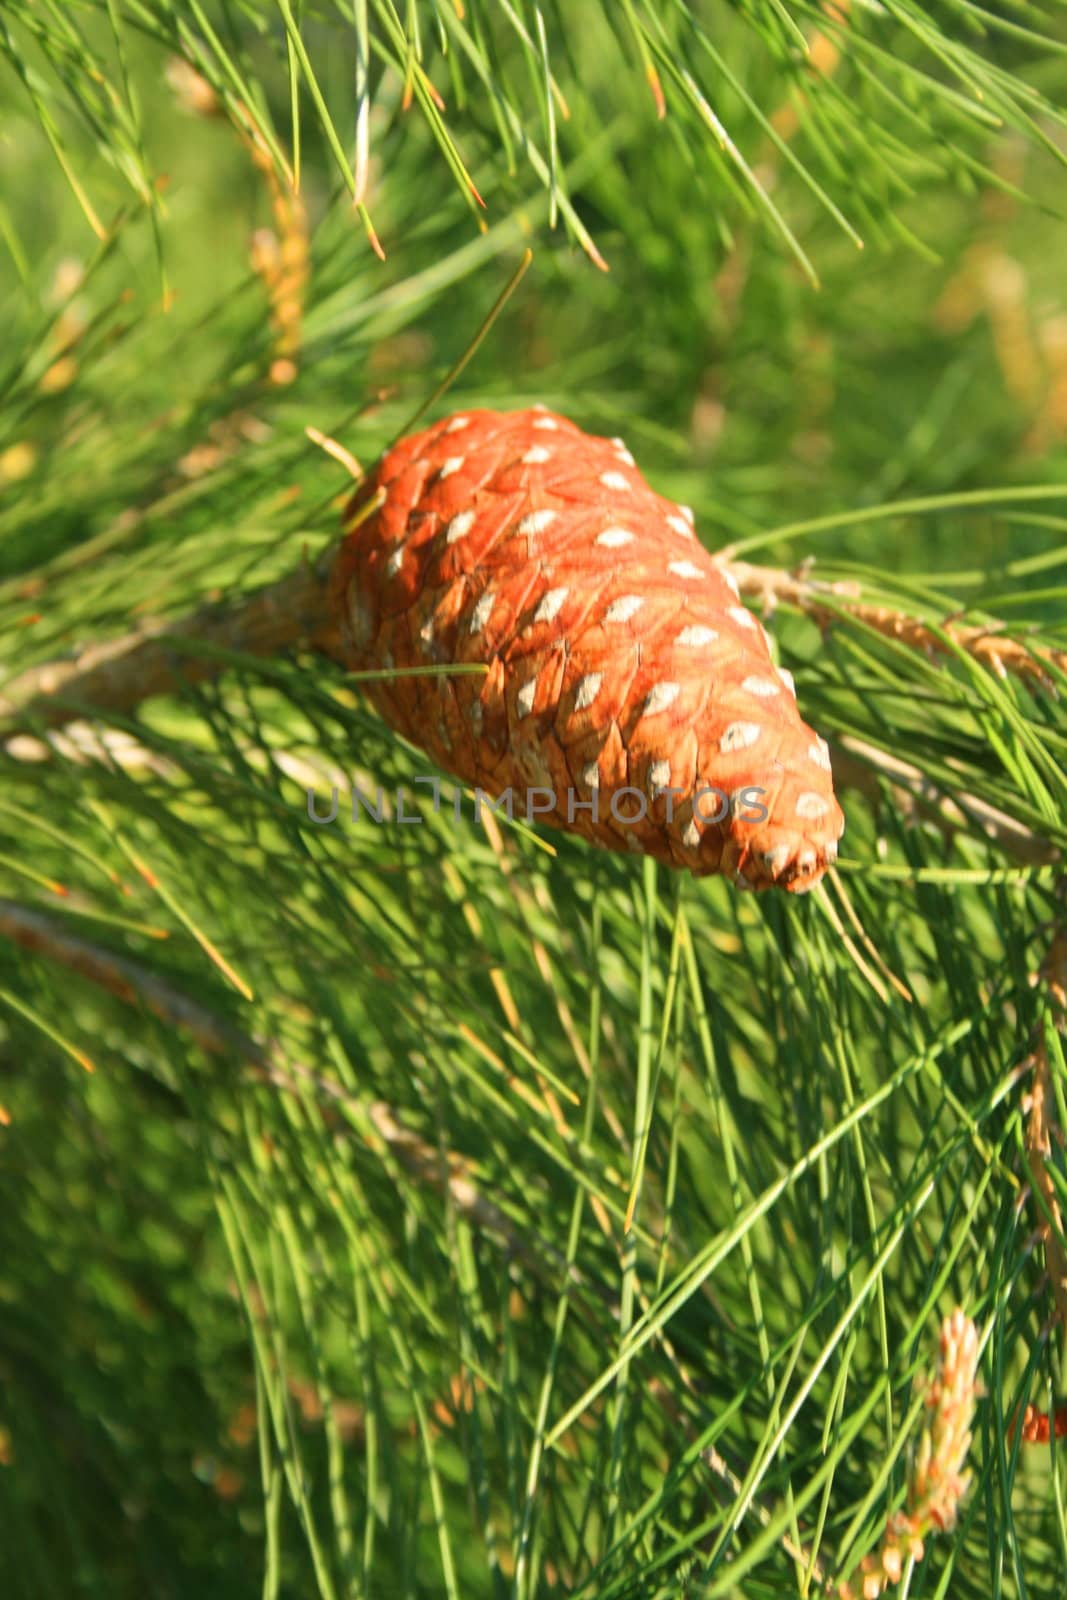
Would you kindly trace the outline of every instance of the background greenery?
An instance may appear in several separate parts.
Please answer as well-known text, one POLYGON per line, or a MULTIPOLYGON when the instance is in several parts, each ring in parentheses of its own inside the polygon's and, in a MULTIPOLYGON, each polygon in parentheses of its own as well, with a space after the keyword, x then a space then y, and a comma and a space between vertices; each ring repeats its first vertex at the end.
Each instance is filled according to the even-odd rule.
MULTIPOLYGON (((940 1314, 960 1303, 985 1338, 971 1490, 960 1522, 907 1577, 911 1596, 1052 1596, 1067 1580, 1067 1477, 1054 1450, 1020 1450, 1009 1429, 1018 1405, 1057 1398, 1061 1344, 1026 1182, 1026 1061, 1044 1028, 1062 1119, 1064 1073, 1048 986, 1033 982, 1059 916, 1067 726, 1056 694, 952 652, 937 659, 844 616, 827 633, 783 606, 772 628, 806 715, 830 740, 849 825, 839 874, 820 896, 753 898, 518 826, 498 835, 426 810, 422 827, 309 826, 307 783, 408 784, 425 764, 372 716, 336 668, 310 658, 234 659, 215 682, 108 720, 113 742, 21 736, 0 754, 0 1583, 6 1596, 657 1596, 811 1594, 853 1572, 901 1500, 940 1314), (879 751, 912 765, 927 787, 891 788, 879 751), (973 817, 977 800, 1011 822, 992 843, 973 817)), ((696 0, 362 0, 338 5, 259 0, 5 0, 0 6, 0 659, 5 675, 277 576, 336 538, 346 473, 304 435, 317 427, 369 464, 458 362, 530 245, 534 262, 436 414, 451 406, 552 404, 592 431, 622 435, 656 488, 694 506, 702 539, 835 580, 931 621, 1002 617, 1015 637, 1065 644, 1067 427, 1064 183, 1067 26, 1061 6, 696 0), (175 56, 212 85, 214 113, 191 109, 175 56)))

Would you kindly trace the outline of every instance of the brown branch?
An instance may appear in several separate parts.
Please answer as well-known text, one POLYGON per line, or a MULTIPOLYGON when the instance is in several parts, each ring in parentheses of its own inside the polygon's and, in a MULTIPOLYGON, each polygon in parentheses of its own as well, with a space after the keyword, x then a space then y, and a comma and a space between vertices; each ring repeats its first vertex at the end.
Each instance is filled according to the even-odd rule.
MULTIPOLYGON (((117 640, 89 647, 72 660, 47 663, 8 682, 0 699, 0 714, 9 723, 4 748, 18 759, 43 759, 49 747, 27 736, 32 730, 81 723, 88 713, 130 713, 145 700, 220 676, 227 663, 218 652, 240 652, 265 658, 302 645, 343 663, 341 636, 327 597, 337 547, 332 545, 313 564, 305 560, 298 569, 274 583, 232 603, 207 606, 174 623, 148 625, 117 640)), ((834 769, 838 782, 877 798, 882 772, 915 812, 929 817, 945 830, 977 828, 1000 848, 1030 865, 1059 862, 1061 850, 1010 816, 974 796, 945 792, 917 767, 854 737, 843 737, 834 747, 834 769)), ((803 569, 793 572, 726 560, 722 562, 744 595, 760 600, 769 611, 780 603, 791 604, 825 627, 840 620, 840 609, 883 634, 926 652, 951 653, 952 647, 923 620, 860 599, 856 584, 813 580, 803 569)), ((1002 675, 1012 672, 1051 688, 1045 663, 1067 672, 1067 651, 1027 647, 989 627, 966 627, 947 621, 940 630, 956 646, 1002 675)), ((74 756, 124 761, 107 742, 98 752, 91 737, 79 737, 74 756)))
POLYGON ((305 561, 294 572, 232 604, 210 605, 175 623, 150 623, 116 640, 88 647, 72 660, 52 662, 27 672, 5 684, 0 709, 15 728, 57 727, 82 717, 88 708, 101 713, 128 713, 149 698, 179 691, 183 684, 205 683, 221 674, 225 665, 213 651, 240 652, 266 657, 303 645, 334 657, 340 653, 340 636, 326 601, 335 545, 314 563, 305 561))
MULTIPOLYGON (((1067 1251, 1064 1246, 1063 1220, 1056 1185, 1049 1169, 1055 1147, 1062 1150, 1064 1135, 1058 1121, 1046 1038, 1039 1022, 1036 1046, 1023 1066, 1032 1069, 1032 1084, 1022 1108, 1027 1112, 1025 1146, 1037 1223, 1037 1236, 1042 1242, 1054 1308, 1053 1319, 1067 1330, 1067 1251)), ((1032 985, 1044 985, 1052 1002, 1054 1024, 1061 1033, 1067 1032, 1067 933, 1058 928, 1039 970, 1030 976, 1032 985)), ((1011 1437, 1018 1431, 1024 1444, 1043 1444, 1067 1436, 1067 1404, 1055 1405, 1049 1413, 1029 1403, 1020 1417, 1017 1413, 1011 1425, 1011 1437)))
MULTIPOLYGON (((803 567, 793 572, 729 560, 725 551, 721 561, 743 595, 760 601, 769 613, 780 603, 794 606, 825 629, 841 621, 841 611, 885 636, 927 654, 950 655, 959 648, 1003 679, 1011 673, 1054 692, 1055 685, 1048 667, 1067 673, 1067 651, 1027 645, 1000 632, 1001 623, 968 627, 947 619, 935 631, 927 622, 893 608, 862 600, 857 583, 814 580, 803 567)), ((914 813, 925 815, 946 831, 977 828, 1000 848, 1031 865, 1054 864, 1062 858, 1059 848, 1004 812, 977 797, 957 792, 947 793, 917 767, 853 736, 844 736, 833 745, 833 766, 836 782, 878 798, 878 773, 885 775, 914 813)))
POLYGON ((85 720, 68 723, 63 732, 52 731, 42 739, 29 734, 16 734, 4 742, 4 750, 17 761, 30 764, 46 762, 58 755, 71 764, 81 766, 98 763, 126 772, 150 771, 161 777, 173 777, 179 770, 176 764, 152 750, 124 730, 104 726, 85 720))
MULTIPOLYGON (((71 933, 60 920, 12 900, 0 899, 0 934, 30 952, 68 968, 129 1005, 140 1006, 161 1021, 184 1031, 208 1055, 242 1060, 261 1077, 288 1090, 304 1094, 309 1087, 327 1099, 354 1109, 414 1179, 448 1195, 456 1208, 474 1228, 501 1237, 509 1251, 557 1284, 560 1269, 567 1270, 563 1257, 541 1241, 535 1251, 498 1206, 481 1194, 471 1176, 472 1164, 458 1154, 440 1152, 407 1127, 387 1101, 366 1101, 340 1084, 289 1060, 275 1042, 262 1040, 222 1018, 134 960, 71 933)), ((588 1286, 574 1267, 569 1277, 588 1286)))
MULTIPOLYGON (((331 546, 314 564, 305 561, 296 571, 235 603, 204 607, 178 622, 149 624, 119 639, 87 648, 73 660, 47 663, 9 682, 0 701, 0 713, 25 725, 61 726, 94 709, 100 713, 132 711, 144 700, 218 677, 224 665, 210 653, 214 649, 269 656, 301 644, 342 660, 340 635, 326 599, 336 547, 331 546)), ((825 628, 840 620, 840 610, 879 632, 926 653, 950 654, 954 645, 1003 676, 1010 672, 1052 688, 1048 665, 1067 673, 1067 651, 1027 645, 998 631, 1000 625, 966 626, 946 620, 936 633, 927 622, 894 609, 861 600, 856 584, 813 580, 803 570, 792 572, 729 560, 725 551, 721 562, 745 595, 763 602, 768 610, 780 603, 793 605, 825 628)))
POLYGON ((1063 1222, 1055 1185, 1048 1169, 1053 1147, 1053 1135, 1059 1133, 1047 1050, 1042 1042, 1033 1057, 1033 1077, 1028 1098, 1028 1115, 1025 1138, 1032 1188, 1041 1195, 1043 1204, 1038 1207, 1038 1231, 1043 1244, 1057 1320, 1067 1327, 1067 1257, 1062 1244, 1063 1222))
POLYGON ((892 607, 861 599, 858 584, 842 582, 823 582, 810 578, 803 568, 793 572, 729 560, 729 552, 723 552, 722 565, 731 574, 743 594, 760 600, 769 611, 779 603, 791 604, 825 628, 839 622, 841 611, 877 632, 928 655, 952 655, 957 648, 992 670, 1001 680, 1012 674, 1052 691, 1056 684, 1049 667, 1067 674, 1067 651, 1041 646, 1030 647, 1002 631, 1004 624, 964 625, 947 618, 935 628, 930 623, 892 607))
MULTIPOLYGON (((1067 1253, 1063 1245, 1064 1227, 1056 1187, 1049 1170, 1054 1145, 1062 1145, 1063 1135, 1058 1123, 1047 1044, 1043 1032, 1037 1042, 1033 1057, 1034 1073, 1029 1096, 1029 1113, 1026 1132, 1026 1148, 1033 1189, 1041 1195, 1043 1203, 1038 1206, 1038 1228, 1043 1244, 1057 1318, 1067 1330, 1067 1253)), ((1052 1001, 1056 1027, 1067 1032, 1067 933, 1058 931, 1034 980, 1046 987, 1052 1001)))
MULTIPOLYGON (((241 1057, 260 1077, 290 1092, 303 1093, 308 1086, 329 1100, 352 1107, 368 1121, 383 1144, 415 1180, 448 1195, 458 1210, 477 1231, 497 1238, 543 1280, 557 1286, 561 1267, 573 1286, 594 1291, 615 1318, 619 1313, 619 1303, 542 1240, 534 1250, 499 1207, 480 1192, 470 1176, 472 1164, 457 1153, 440 1151, 402 1124, 394 1108, 384 1101, 365 1102, 335 1081, 285 1059, 277 1044, 263 1042, 214 1014, 135 962, 71 934, 55 919, 12 901, 0 900, 0 933, 33 953, 55 960, 131 1005, 142 1005, 161 1021, 183 1028, 208 1055, 241 1057)), ((708 1447, 700 1456, 710 1474, 736 1495, 742 1481, 717 1450, 708 1447)), ((699 1390, 667 1333, 661 1329, 658 1337, 673 1368, 690 1394, 699 1398, 699 1390)), ((691 1437, 693 1429, 658 1380, 654 1384, 657 1398, 691 1437)), ((808 1567, 810 1556, 784 1533, 779 1542, 794 1561, 808 1567)), ((756 1499, 751 1508, 762 1526, 770 1526, 771 1512, 756 1499)), ((639 1308, 647 1314, 651 1311, 651 1300, 638 1288, 639 1308)), ((811 1568, 816 1584, 824 1582, 824 1571, 816 1559, 811 1568)))
POLYGON ((262 1069, 269 1064, 269 1051, 242 1030, 217 1017, 136 962, 74 934, 60 920, 10 899, 0 899, 0 934, 30 952, 58 962, 128 1004, 142 1007, 162 1022, 184 1029, 206 1053, 217 1055, 238 1055, 262 1069))
POLYGON ((918 767, 848 734, 837 741, 833 748, 833 768, 837 784, 857 789, 875 801, 880 795, 879 774, 890 780, 902 808, 929 819, 946 832, 977 829, 999 848, 1028 865, 1053 865, 1061 860, 1060 848, 1013 817, 973 795, 944 791, 918 767))
MULTIPOLYGON (((558 1289, 561 1271, 571 1288, 596 1295, 616 1319, 620 1308, 610 1293, 542 1239, 533 1247, 502 1210, 476 1187, 472 1163, 458 1153, 438 1150, 404 1124, 396 1110, 385 1100, 366 1101, 335 1081, 288 1059, 276 1042, 262 1040, 220 1017, 135 961, 72 933, 58 919, 15 901, 0 898, 0 934, 30 952, 68 968, 129 1005, 143 1007, 162 1022, 183 1030, 209 1055, 242 1060, 260 1078, 288 1091, 303 1094, 309 1088, 328 1100, 351 1107, 414 1180, 447 1195, 456 1209, 479 1233, 495 1238, 545 1282, 558 1289)), ((700 1455, 709 1472, 735 1491, 741 1481, 717 1451, 708 1449, 700 1455)), ((692 1395, 698 1389, 664 1329, 658 1336, 670 1363, 692 1395)), ((784 1535, 781 1543, 793 1559, 807 1564, 809 1558, 784 1535)), ((752 1507, 764 1527, 770 1523, 771 1513, 756 1500, 752 1507)), ((652 1309, 648 1297, 639 1289, 639 1305, 646 1313, 652 1309)), ((823 1581, 818 1562, 812 1567, 816 1581, 823 1581)), ((691 1434, 690 1425, 676 1411, 676 1417, 691 1434)))

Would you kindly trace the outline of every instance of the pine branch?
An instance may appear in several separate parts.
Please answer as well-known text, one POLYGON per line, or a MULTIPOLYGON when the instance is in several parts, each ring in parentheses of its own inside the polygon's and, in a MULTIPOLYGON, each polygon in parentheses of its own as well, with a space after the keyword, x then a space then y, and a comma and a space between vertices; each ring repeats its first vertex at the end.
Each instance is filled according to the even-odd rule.
MULTIPOLYGON (((1038 1227, 1044 1247, 1056 1317, 1067 1330, 1067 1250, 1064 1246, 1064 1226, 1057 1188, 1049 1169, 1054 1148, 1062 1151, 1064 1136, 1058 1121, 1048 1043, 1042 1033, 1033 1052, 1033 1078, 1029 1093, 1026 1147, 1034 1193, 1041 1196, 1038 1206, 1038 1227)), ((1054 1024, 1061 1033, 1067 1033, 1067 933, 1060 931, 1053 940, 1035 981, 1043 984, 1051 1001, 1054 1024)))
POLYGON ((947 618, 937 626, 893 607, 863 600, 858 585, 848 582, 824 582, 811 578, 804 567, 792 572, 730 560, 728 550, 722 559, 743 594, 759 600, 768 611, 780 603, 791 604, 825 629, 847 617, 925 654, 949 656, 962 651, 1004 679, 1011 673, 1054 693, 1056 685, 1048 667, 1067 675, 1067 651, 1041 646, 1029 646, 1005 632, 1005 624, 996 620, 981 626, 966 626, 947 618))
POLYGON ((1050 865, 1062 860, 1062 853, 1056 845, 982 799, 957 788, 946 792, 917 766, 852 735, 844 735, 834 745, 834 770, 838 782, 866 794, 875 803, 881 796, 880 778, 888 779, 896 793, 901 814, 926 817, 948 835, 960 830, 969 831, 975 827, 1000 849, 1031 866, 1050 865))
MULTIPOLYGON (((291 1092, 305 1094, 309 1089, 322 1098, 347 1106, 369 1127, 415 1180, 448 1195, 452 1203, 473 1228, 501 1239, 509 1252, 554 1284, 567 1264, 543 1240, 534 1249, 501 1209, 481 1193, 471 1176, 471 1163, 459 1155, 438 1150, 405 1126, 397 1110, 384 1101, 366 1101, 327 1076, 291 1061, 276 1041, 262 1040, 215 1013, 137 961, 71 933, 58 919, 10 899, 0 899, 0 935, 33 954, 61 965, 130 1006, 141 1007, 169 1027, 181 1029, 207 1054, 244 1063, 263 1079, 291 1092)), ((568 1273, 576 1285, 590 1287, 577 1268, 568 1273)))
POLYGON ((84 716, 86 712, 128 713, 148 699, 178 691, 183 684, 207 683, 226 668, 225 654, 235 652, 269 657, 301 645, 338 657, 341 639, 326 602, 334 552, 332 547, 314 562, 304 561, 294 572, 233 604, 211 605, 178 622, 149 624, 111 642, 91 646, 71 661, 56 661, 28 671, 6 684, 0 710, 23 728, 56 728, 84 716))
MULTIPOLYGON (((307 647, 345 665, 339 626, 329 608, 329 587, 336 547, 330 545, 314 563, 307 561, 282 579, 231 604, 207 606, 183 620, 140 628, 110 643, 91 646, 73 660, 51 662, 20 675, 6 685, 0 708, 15 736, 6 742, 10 754, 40 756, 45 749, 35 741, 32 752, 18 741, 20 730, 59 729, 92 714, 129 713, 148 699, 177 692, 184 683, 205 683, 224 673, 232 652, 267 657, 298 647, 307 647)), ((768 612, 780 603, 792 605, 827 629, 849 617, 924 654, 963 651, 1002 677, 1010 672, 1052 689, 1048 668, 1067 672, 1067 651, 1028 646, 1000 631, 1001 624, 970 628, 948 621, 938 629, 903 611, 863 601, 855 584, 812 579, 803 567, 796 572, 722 559, 742 594, 761 602, 768 612)), ((909 803, 948 832, 976 827, 1000 848, 1030 865, 1049 864, 1061 858, 1057 847, 988 802, 960 790, 944 791, 915 765, 847 734, 839 740, 835 769, 839 782, 877 798, 879 773, 888 778, 909 803)), ((105 738, 95 740, 103 756, 125 765, 124 752, 116 752, 105 738)), ((92 738, 79 741, 79 754, 93 755, 92 738)), ((142 751, 130 758, 143 765, 142 751)))
POLYGON ((235 1599, 410 1587, 412 1550, 426 1595, 675 1592, 820 1593, 868 1548, 850 1583, 948 1584, 957 1598, 1063 1590, 1064 1509, 1001 1434, 1001 1402, 1026 1442, 1067 1430, 1047 1331, 1062 1284, 1062 1061, 1045 989, 1028 986, 1034 934, 1054 912, 1063 855, 1064 642, 1050 620, 1067 598, 1058 489, 1067 439, 1067 335, 1050 264, 1063 254, 1054 204, 1067 56, 1060 13, 790 1, 568 8, 365 2, 324 7, 91 0, 76 8, 11 0, 0 55, 12 89, 0 256, 11 313, 0 412, 2 866, 0 1140, 16 1203, 0 1209, 5 1288, 0 1393, 0 1590, 66 1593, 73 1548, 82 1592, 144 1588, 145 1551, 196 1593, 225 1573, 235 1599), (693 970, 674 984, 675 880, 570 846, 541 851, 524 830, 422 811, 423 826, 303 826, 305 786, 408 779, 410 760, 388 733, 338 715, 360 691, 328 612, 335 537, 316 542, 335 474, 305 448, 315 418, 367 462, 421 402, 434 412, 491 286, 526 244, 536 265, 464 377, 464 407, 513 408, 542 399, 627 443, 736 548, 732 571, 754 612, 781 606, 783 657, 824 635, 800 682, 801 705, 827 735, 850 830, 831 892, 791 906, 685 885, 693 970), (989 1333, 991 1378, 961 1518, 929 1551, 946 1575, 901 1571, 923 1495, 904 1503, 914 1370, 929 1330, 958 1303, 989 1333), (160 1047, 197 1059, 217 1115, 202 1141, 142 1081, 160 1047), (113 1065, 91 1079, 39 1054, 51 1034, 118 1042, 113 1065), (820 567, 760 568, 772 548, 818 537, 820 567), (620 1227, 635 1156, 647 1148, 635 1231, 620 1227), (253 998, 233 1001, 202 962, 240 971, 253 998), (153 940, 163 893, 182 958, 153 940), (310 560, 258 593, 306 533, 310 560), (41 886, 62 886, 94 924, 58 912, 41 886), (588 269, 586 223, 612 261, 609 277, 588 269), (377 257, 353 201, 370 208, 390 260, 377 257), (821 296, 785 267, 786 251, 818 271, 821 296), (125 212, 98 253, 85 223, 125 212), (235 1280, 257 1356, 251 1363, 235 1324, 235 1280), (335 1395, 360 1411, 359 1440, 345 1432, 335 1395), (301 1460, 300 1414, 323 1430, 301 1460))
MULTIPOLYGON (((305 561, 295 572, 233 604, 205 607, 186 620, 141 628, 110 643, 91 646, 72 661, 57 661, 32 669, 7 683, 0 704, 0 714, 49 727, 60 726, 89 711, 128 713, 148 699, 174 692, 183 682, 198 683, 216 678, 227 666, 212 651, 270 656, 304 645, 344 663, 339 630, 329 611, 328 596, 334 551, 332 546, 313 565, 305 561)), ((721 562, 743 593, 771 610, 780 602, 792 605, 827 629, 847 616, 924 654, 964 652, 1004 678, 1010 673, 1054 690, 1048 667, 1067 674, 1067 651, 1028 645, 1004 632, 1001 622, 965 627, 948 619, 938 627, 898 609, 862 600, 857 584, 814 580, 805 574, 730 560, 726 552, 721 562)))

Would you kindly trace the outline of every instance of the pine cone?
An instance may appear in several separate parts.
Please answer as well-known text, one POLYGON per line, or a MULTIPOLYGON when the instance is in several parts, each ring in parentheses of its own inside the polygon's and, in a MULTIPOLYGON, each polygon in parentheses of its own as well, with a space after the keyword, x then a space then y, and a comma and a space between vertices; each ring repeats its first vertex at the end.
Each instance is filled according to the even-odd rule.
POLYGON ((774 668, 763 629, 694 535, 692 514, 650 490, 621 442, 592 437, 543 407, 515 413, 466 411, 403 440, 383 457, 352 499, 345 520, 355 520, 334 566, 333 595, 353 670, 484 662, 488 673, 382 679, 367 683, 368 696, 389 723, 456 777, 495 798, 511 791, 516 815, 533 816, 609 849, 635 849, 699 875, 723 871, 744 887, 810 889, 835 857, 844 821, 833 790, 827 745, 800 719, 789 675, 774 668), (367 516, 368 501, 384 490, 383 504, 367 516))

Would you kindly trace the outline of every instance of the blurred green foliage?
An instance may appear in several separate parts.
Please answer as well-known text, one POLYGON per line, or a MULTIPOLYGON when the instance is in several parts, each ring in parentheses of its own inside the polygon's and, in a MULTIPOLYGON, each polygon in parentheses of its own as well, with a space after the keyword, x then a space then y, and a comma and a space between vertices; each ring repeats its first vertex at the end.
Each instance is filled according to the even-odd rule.
MULTIPOLYGON (((2 751, 2 905, 51 918, 53 948, 32 948, 0 914, 0 1588, 7 1595, 785 1596, 851 1573, 903 1495, 918 1392, 942 1311, 960 1302, 987 1335, 971 1494, 957 1532, 931 1544, 910 1596, 1059 1594, 1067 1568, 1063 1462, 1011 1442, 1016 1406, 1055 1398, 1061 1351, 1026 1183, 1024 1062, 1045 1027, 1062 1125, 1064 1076, 1048 986, 1031 983, 1060 914, 1067 732, 1058 698, 965 659, 933 660, 845 618, 827 635, 784 607, 772 627, 807 716, 841 753, 848 830, 839 881, 826 897, 749 899, 518 827, 494 840, 446 811, 414 828, 308 825, 307 782, 409 784, 425 763, 370 715, 336 669, 307 659, 238 660, 215 682, 110 721, 136 745, 91 761, 70 741, 2 751), (917 768, 931 803, 916 810, 876 762, 844 764, 849 738, 917 768), (146 976, 128 1004, 76 967, 74 940, 146 976), (1022 848, 989 841, 973 817, 935 818, 943 801, 998 808, 1022 848)), ((534 264, 440 406, 552 404, 592 431, 623 435, 655 487, 694 507, 703 540, 858 584, 864 596, 932 620, 1003 618, 1016 637, 1065 646, 1067 311, 1063 296, 1066 31, 1059 6, 702 4, 419 0, 346 5, 9 0, 0 7, 0 655, 4 676, 279 575, 336 538, 346 475, 304 435, 318 427, 369 464, 460 359, 529 243, 534 264), (271 288, 248 254, 298 165, 309 256, 293 382, 271 382, 279 337, 271 288), (196 114, 168 62, 182 56, 210 79, 217 115, 196 114), (351 203, 363 125, 369 154, 364 218, 351 203), (645 62, 655 63, 668 114, 658 120, 645 62)))

